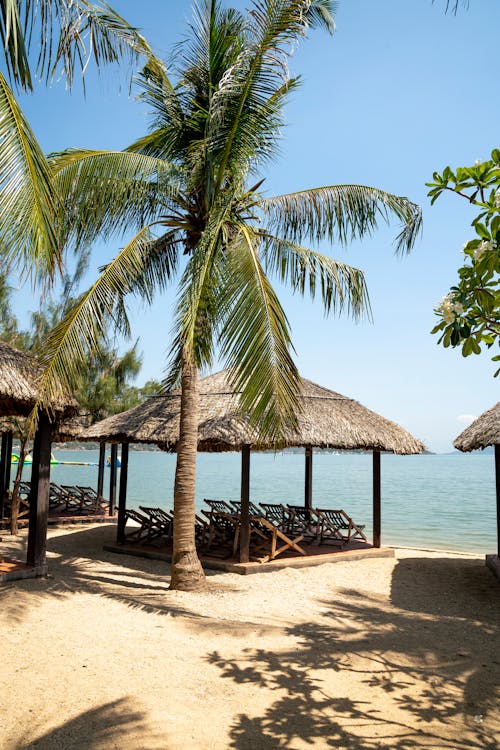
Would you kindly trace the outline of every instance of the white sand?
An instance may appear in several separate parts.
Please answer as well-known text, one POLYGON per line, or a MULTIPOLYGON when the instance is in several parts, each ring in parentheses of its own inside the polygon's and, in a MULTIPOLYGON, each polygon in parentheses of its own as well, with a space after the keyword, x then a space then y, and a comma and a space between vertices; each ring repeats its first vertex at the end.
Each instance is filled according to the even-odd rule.
MULTIPOLYGON (((51 531, 49 545, 50 578, 0 585, 0 750, 25 748, 171 750, 257 750, 337 748, 353 750, 430 748, 434 750, 498 750, 500 735, 500 585, 478 557, 398 549, 396 559, 374 559, 247 576, 209 572, 209 592, 201 595, 168 591, 168 569, 164 563, 102 552, 103 542, 113 539, 114 527, 98 525, 51 531)), ((4 554, 26 542, 4 536, 0 551, 4 554)))

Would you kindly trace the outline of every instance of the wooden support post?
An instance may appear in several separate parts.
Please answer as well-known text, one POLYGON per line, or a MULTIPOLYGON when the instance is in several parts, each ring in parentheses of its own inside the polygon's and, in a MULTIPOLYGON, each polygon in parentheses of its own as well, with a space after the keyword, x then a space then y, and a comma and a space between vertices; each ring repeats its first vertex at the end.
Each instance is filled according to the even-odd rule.
POLYGON ((0 519, 3 518, 5 494, 8 488, 6 484, 7 449, 8 437, 8 433, 2 433, 0 456, 0 519))
POLYGON ((99 450, 98 475, 97 488, 97 492, 98 496, 102 498, 103 496, 104 480, 105 460, 106 442, 100 443, 99 450))
POLYGON ((373 546, 376 548, 380 548, 381 544, 381 476, 380 451, 373 450, 373 546))
POLYGON ((45 575, 47 570, 46 561, 46 545, 48 518, 50 483, 51 437, 52 430, 48 417, 40 413, 38 428, 34 442, 31 481, 31 492, 29 522, 27 557, 27 564, 35 568, 40 575, 45 575))
POLYGON ((250 483, 250 445, 244 445, 242 449, 241 493, 240 540, 240 562, 245 563, 249 561, 250 524, 249 519, 250 483))
POLYGON ((497 521, 497 554, 500 559, 500 444, 495 444, 494 448, 495 450, 495 464, 496 486, 496 499, 497 521))
POLYGON ((125 541, 126 507, 127 486, 128 474, 129 444, 127 443, 122 443, 121 462, 120 480, 119 491, 118 512, 117 533, 117 543, 121 544, 125 541))
POLYGON ((109 515, 114 516, 116 504, 116 495, 117 473, 117 462, 118 448, 117 444, 111 444, 110 465, 110 477, 109 500, 109 515))
POLYGON ((312 446, 305 446, 305 483, 304 506, 308 511, 312 509, 312 481, 313 459, 313 450, 312 446))

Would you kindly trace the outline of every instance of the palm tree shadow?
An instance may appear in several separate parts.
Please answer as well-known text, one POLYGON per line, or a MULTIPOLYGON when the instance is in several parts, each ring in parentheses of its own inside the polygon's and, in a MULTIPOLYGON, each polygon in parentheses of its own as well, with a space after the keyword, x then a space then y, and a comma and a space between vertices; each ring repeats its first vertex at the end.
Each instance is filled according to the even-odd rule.
POLYGON ((291 636, 294 646, 273 653, 263 649, 246 650, 238 659, 226 659, 216 651, 206 658, 220 669, 222 678, 271 690, 277 696, 262 714, 242 713, 234 720, 231 730, 231 747, 243 750, 258 747, 264 750, 321 742, 322 747, 348 747, 352 750, 435 748, 454 750, 496 750, 500 725, 500 695, 495 689, 499 684, 499 608, 497 584, 467 559, 456 570, 456 560, 402 561, 395 568, 390 597, 371 595, 364 591, 340 590, 338 598, 319 602, 322 612, 312 621, 285 628, 287 647, 291 636), (415 575, 423 562, 421 591, 413 596, 415 575))
MULTIPOLYGON (((170 574, 170 565, 165 562, 126 555, 118 555, 104 550, 103 545, 113 539, 117 528, 113 525, 102 524, 96 527, 67 532, 63 535, 49 537, 47 544, 49 578, 29 579, 8 584, 3 588, 0 618, 12 624, 22 621, 31 608, 48 596, 63 599, 74 593, 87 593, 117 601, 129 607, 153 614, 180 616, 206 622, 207 618, 202 613, 182 604, 169 592, 170 574)), ((216 588, 230 590, 230 585, 223 584, 223 575, 214 573, 217 577, 216 588)), ((10 544, 20 547, 26 543, 23 537, 10 544)))
POLYGON ((71 750, 104 750, 111 747, 119 747, 136 748, 136 750, 151 750, 160 748, 167 750, 168 746, 164 738, 157 738, 147 727, 143 713, 133 708, 129 699, 119 699, 82 713, 38 737, 33 737, 33 726, 11 746, 12 750, 27 750, 34 747, 40 750, 54 750, 62 748, 71 748, 71 750))

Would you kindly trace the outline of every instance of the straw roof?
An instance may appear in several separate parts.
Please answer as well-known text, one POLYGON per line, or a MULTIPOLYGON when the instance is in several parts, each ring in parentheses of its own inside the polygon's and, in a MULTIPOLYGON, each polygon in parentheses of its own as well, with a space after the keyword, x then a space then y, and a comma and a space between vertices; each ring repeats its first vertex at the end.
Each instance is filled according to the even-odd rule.
POLYGON ((496 444, 500 445, 500 402, 497 402, 493 407, 483 413, 456 438, 453 445, 460 451, 467 452, 492 445, 496 444))
MULTIPOLYGON (((0 416, 28 416, 38 399, 38 392, 35 381, 40 377, 42 370, 33 357, 12 347, 4 342, 0 342, 0 416)), ((78 407, 76 403, 69 395, 63 395, 61 387, 61 395, 51 406, 56 415, 72 412, 78 407)))
MULTIPOLYGON (((302 379, 301 411, 297 432, 288 436, 283 447, 310 446, 322 448, 376 450, 405 454, 421 453, 425 446, 396 424, 362 406, 359 402, 302 379)), ((238 394, 231 391, 227 370, 200 379, 199 433, 198 450, 207 452, 240 450, 247 443, 255 450, 275 447, 262 442, 248 424, 248 419, 240 414, 238 394)), ((80 435, 80 439, 90 441, 154 443, 171 452, 176 449, 179 431, 180 391, 176 390, 164 396, 151 397, 146 402, 127 411, 98 422, 80 435)))

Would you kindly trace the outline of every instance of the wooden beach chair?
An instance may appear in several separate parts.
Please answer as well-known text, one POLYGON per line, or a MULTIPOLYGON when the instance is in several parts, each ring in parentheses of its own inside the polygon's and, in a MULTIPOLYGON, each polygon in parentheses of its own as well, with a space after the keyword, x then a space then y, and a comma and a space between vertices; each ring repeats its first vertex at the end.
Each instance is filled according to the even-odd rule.
POLYGON ((287 504, 287 508, 291 515, 288 529, 294 533, 302 533, 304 538, 304 542, 310 544, 318 540, 320 532, 320 525, 316 515, 313 510, 301 505, 295 505, 287 504))
POLYGON ((271 561, 283 553, 287 550, 293 550, 298 553, 305 556, 306 552, 299 544, 302 540, 304 536, 300 535, 292 539, 278 526, 269 519, 263 516, 258 517, 252 517, 250 520, 250 551, 251 559, 262 563, 271 561))
POLYGON ((227 557, 235 552, 238 546, 240 522, 238 517, 227 501, 219 500, 204 499, 204 502, 209 506, 209 510, 202 509, 202 513, 208 518, 208 536, 206 544, 207 551, 216 545, 224 548, 228 553, 227 557))
POLYGON ((170 513, 159 507, 138 506, 141 511, 150 518, 152 526, 158 531, 157 536, 165 536, 169 541, 173 535, 173 515, 170 513))
POLYGON ((138 543, 148 543, 158 538, 159 532, 157 524, 152 521, 150 517, 134 509, 127 509, 125 515, 125 528, 124 539, 125 543, 129 542, 138 543), (129 520, 138 525, 127 528, 127 523, 129 520))
POLYGON ((313 509, 320 525, 319 545, 327 542, 336 543, 340 540, 342 544, 346 544, 355 539, 361 539, 366 542, 369 541, 363 531, 364 525, 356 525, 352 519, 344 510, 319 508, 313 509))
POLYGON ((260 506, 264 513, 264 517, 286 533, 290 530, 290 524, 292 516, 289 510, 283 504, 269 503, 259 503, 260 506))
MULTIPOLYGON (((250 516, 254 516, 257 517, 262 515, 261 509, 254 503, 250 501, 249 504, 249 512, 250 516)), ((234 510, 238 515, 241 515, 241 501, 229 501, 234 510)))
POLYGON ((102 496, 98 495, 97 491, 91 486, 75 486, 76 490, 80 493, 82 500, 82 510, 86 511, 90 514, 104 513, 109 507, 109 503, 106 502, 102 496))

